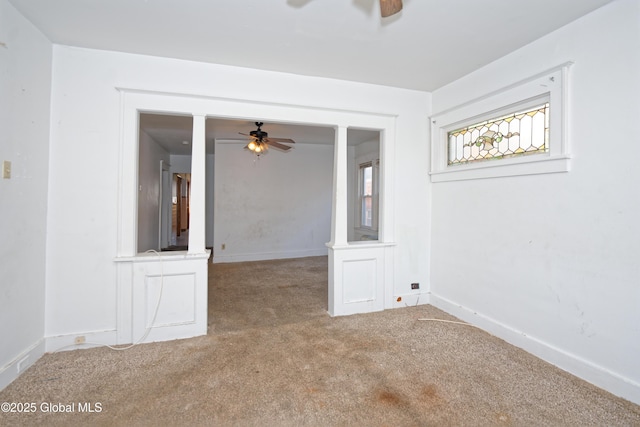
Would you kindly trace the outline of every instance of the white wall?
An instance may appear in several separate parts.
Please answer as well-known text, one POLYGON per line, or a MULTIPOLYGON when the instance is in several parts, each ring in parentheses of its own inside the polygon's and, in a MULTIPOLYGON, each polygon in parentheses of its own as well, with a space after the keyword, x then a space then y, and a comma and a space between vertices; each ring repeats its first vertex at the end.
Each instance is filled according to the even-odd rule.
POLYGON ((160 178, 161 176, 161 160, 169 164, 169 153, 158 144, 146 133, 141 130, 139 140, 139 156, 138 183, 139 187, 138 196, 138 240, 137 244, 138 252, 143 252, 151 249, 155 250, 159 250, 159 226, 160 193, 162 189, 160 178))
POLYGON ((571 171, 567 173, 440 183, 432 185, 432 207, 431 286, 433 303, 465 318, 606 389, 640 404, 640 278, 640 224, 639 169, 640 147, 638 140, 637 123, 640 113, 640 3, 635 0, 619 0, 433 93, 433 111, 439 112, 567 61, 574 61, 571 71, 570 120, 571 171))
POLYGON ((216 196, 215 219, 214 262, 222 262, 290 258, 328 254, 326 244, 330 239, 332 196, 333 158, 333 145, 309 144, 296 144, 289 152, 279 152, 273 149, 259 158, 244 148, 244 143, 216 143, 215 189, 216 196))
POLYGON ((44 333, 46 246, 47 183, 49 156, 49 127, 52 45, 40 32, 27 21, 5 0, 0 0, 0 41, 6 46, 0 46, 0 161, 10 161, 12 168, 11 179, 0 179, 0 196, 2 211, 0 226, 0 267, 1 275, 0 320, 0 390, 19 373, 17 363, 29 354, 29 359, 20 363, 20 371, 24 370, 44 352, 43 337, 44 333))
POLYGON ((117 246, 118 225, 117 210, 119 182, 118 165, 118 145, 120 140, 119 93, 115 87, 181 93, 264 102, 368 112, 377 112, 397 115, 395 155, 399 173, 396 177, 396 262, 395 293, 409 292, 410 283, 416 281, 427 282, 427 242, 415 236, 426 236, 428 221, 424 220, 428 195, 406 190, 426 179, 424 165, 428 155, 426 118, 429 114, 430 95, 420 92, 355 83, 152 57, 59 46, 54 46, 52 106, 52 160, 49 219, 52 226, 48 233, 49 244, 57 249, 48 256, 46 336, 67 335, 96 331, 107 331, 116 329, 116 268, 114 262, 117 246), (66 214, 71 208, 73 216, 66 214))
POLYGON ((191 155, 171 155, 170 157, 171 171, 172 175, 176 173, 191 173, 191 155))

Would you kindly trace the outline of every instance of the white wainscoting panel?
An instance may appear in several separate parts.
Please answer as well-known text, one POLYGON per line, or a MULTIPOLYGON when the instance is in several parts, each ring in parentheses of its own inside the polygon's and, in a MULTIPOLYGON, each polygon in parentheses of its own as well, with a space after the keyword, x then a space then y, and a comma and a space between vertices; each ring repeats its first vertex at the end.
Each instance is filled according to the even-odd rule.
POLYGON ((177 274, 163 276, 155 275, 147 275, 145 279, 146 289, 146 328, 162 327, 192 323, 196 321, 196 275, 193 273, 177 274))
POLYGON ((379 242, 359 242, 353 244, 329 246, 329 315, 336 316, 379 311, 392 306, 391 300, 393 293, 393 244, 387 244, 379 242))
POLYGON ((371 259, 351 260, 343 260, 342 271, 342 276, 343 304, 349 304, 375 301, 377 296, 377 279, 380 275, 378 273, 378 263, 376 258, 371 259))
POLYGON ((134 257, 118 258, 119 269, 124 273, 118 276, 118 344, 161 341, 199 336, 207 333, 208 254, 188 254, 183 251, 157 254, 140 254, 134 257))

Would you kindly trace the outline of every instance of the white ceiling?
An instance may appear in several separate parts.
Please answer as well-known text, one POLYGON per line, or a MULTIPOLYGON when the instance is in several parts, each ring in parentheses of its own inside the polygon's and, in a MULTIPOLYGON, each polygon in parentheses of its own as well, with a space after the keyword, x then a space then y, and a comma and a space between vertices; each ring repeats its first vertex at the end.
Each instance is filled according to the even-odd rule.
MULTIPOLYGON (((47 0, 8 0, 54 43, 66 45, 167 57, 355 81, 417 90, 432 91, 457 79, 612 1, 602 0, 404 0, 404 10, 389 18, 380 18, 378 0, 47 0)), ((319 130, 290 129, 270 130, 264 127, 272 136, 289 137, 297 130, 302 130, 300 138, 319 130)), ((228 132, 218 132, 225 138, 244 130, 253 123, 239 121, 234 128, 217 123, 228 132)))

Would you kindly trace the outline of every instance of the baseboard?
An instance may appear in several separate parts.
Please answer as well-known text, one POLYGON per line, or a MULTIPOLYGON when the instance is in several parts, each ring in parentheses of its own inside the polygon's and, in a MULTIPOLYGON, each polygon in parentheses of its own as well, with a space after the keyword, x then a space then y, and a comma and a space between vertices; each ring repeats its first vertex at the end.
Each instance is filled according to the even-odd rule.
POLYGON ((430 293, 425 292, 423 293, 414 293, 399 295, 394 296, 390 307, 384 307, 387 308, 401 308, 421 305, 425 305, 430 304, 430 293))
POLYGON ((0 370, 0 390, 2 390, 21 375, 21 374, 41 357, 45 351, 45 343, 44 339, 39 339, 38 341, 25 350, 0 370))
POLYGON ((472 324, 558 367, 617 396, 623 398, 640 405, 640 384, 598 365, 556 347, 534 337, 529 336, 524 333, 498 321, 447 299, 431 294, 430 299, 430 304, 464 321, 472 324))
POLYGON ((281 259, 299 258, 317 256, 328 256, 328 249, 324 247, 322 248, 297 251, 269 252, 242 254, 227 255, 216 253, 214 254, 212 262, 215 263, 229 263, 234 262, 259 261, 281 259))
POLYGON ((81 332, 70 334, 46 337, 46 344, 45 349, 47 353, 51 353, 61 351, 66 351, 93 347, 101 345, 117 345, 117 334, 116 330, 107 330, 105 331, 81 332))

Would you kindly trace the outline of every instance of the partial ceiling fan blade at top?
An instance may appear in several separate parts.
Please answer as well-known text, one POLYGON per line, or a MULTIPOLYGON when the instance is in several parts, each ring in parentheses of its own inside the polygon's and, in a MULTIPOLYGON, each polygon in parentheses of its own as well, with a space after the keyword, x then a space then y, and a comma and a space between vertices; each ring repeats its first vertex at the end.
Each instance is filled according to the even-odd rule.
POLYGON ((382 17, 387 17, 395 14, 401 11, 403 7, 402 0, 380 0, 380 8, 382 17))
POLYGON ((285 151, 289 150, 291 147, 274 141, 271 139, 270 139, 266 142, 268 146, 279 149, 285 151))
POLYGON ((269 137, 265 139, 267 142, 271 142, 273 141, 278 142, 295 143, 295 141, 291 139, 285 138, 275 138, 269 137))

